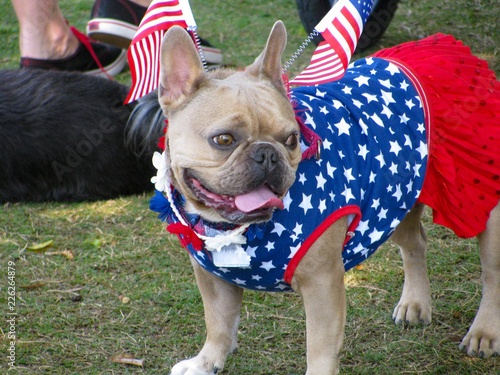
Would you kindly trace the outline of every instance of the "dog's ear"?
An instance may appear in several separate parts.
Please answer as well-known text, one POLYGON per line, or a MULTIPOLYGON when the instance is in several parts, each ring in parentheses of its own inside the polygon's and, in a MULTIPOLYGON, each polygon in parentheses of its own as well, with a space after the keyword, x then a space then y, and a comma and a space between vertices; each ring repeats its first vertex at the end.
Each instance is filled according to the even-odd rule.
POLYGON ((206 76, 203 65, 193 41, 188 33, 182 27, 174 26, 168 30, 163 39, 161 48, 160 75, 160 81, 158 93, 160 105, 165 112, 176 108, 192 95, 197 89, 206 76))
POLYGON ((256 59, 253 64, 246 68, 246 72, 252 75, 259 77, 263 75, 269 79, 278 89, 286 94, 286 89, 282 79, 282 69, 281 60, 282 54, 286 46, 287 38, 286 29, 282 21, 277 21, 273 27, 268 38, 267 43, 263 51, 256 59))

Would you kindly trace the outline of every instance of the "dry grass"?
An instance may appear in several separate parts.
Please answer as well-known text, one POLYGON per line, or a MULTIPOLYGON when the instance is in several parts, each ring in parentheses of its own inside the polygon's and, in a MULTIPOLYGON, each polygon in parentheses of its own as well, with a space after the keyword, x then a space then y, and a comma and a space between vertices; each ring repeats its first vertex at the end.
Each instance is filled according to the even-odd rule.
MULTIPOLYGON (((19 374, 90 374, 163 373, 178 360, 196 352, 204 340, 202 307, 186 254, 147 210, 148 197, 131 197, 106 202, 82 204, 19 204, 3 207, 0 217, 1 265, 12 259, 16 264, 18 325, 17 363, 19 374), (51 252, 71 250, 75 259, 29 251, 26 246, 54 240, 51 252), (144 360, 144 368, 110 362, 111 357, 122 352, 144 360)), ((480 299, 479 262, 475 241, 459 241, 447 231, 430 225, 426 219, 431 239, 429 266, 434 302, 434 322, 428 327, 403 328, 393 324, 390 316, 399 296, 403 275, 401 262, 397 249, 388 243, 359 269, 347 273, 348 318, 343 359, 343 374, 497 374, 500 367, 498 358, 485 360, 470 358, 459 352, 457 347, 473 318, 480 299)), ((299 374, 305 371, 304 315, 299 297, 293 294, 268 294, 249 292, 246 296, 242 315, 239 352, 229 358, 225 374, 299 374)), ((0 305, 6 306, 6 295, 2 287, 0 305)), ((0 363, 5 364, 5 356, 1 356, 0 363)))

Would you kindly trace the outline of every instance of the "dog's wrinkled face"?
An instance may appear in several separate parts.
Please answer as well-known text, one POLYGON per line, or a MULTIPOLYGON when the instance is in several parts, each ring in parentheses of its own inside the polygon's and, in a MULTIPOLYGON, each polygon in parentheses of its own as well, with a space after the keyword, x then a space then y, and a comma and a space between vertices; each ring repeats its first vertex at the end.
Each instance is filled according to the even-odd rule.
POLYGON ((283 207, 282 199, 295 179, 295 172, 301 157, 299 141, 299 130, 281 78, 280 57, 286 43, 286 33, 282 24, 277 24, 271 33, 265 49, 252 65, 239 72, 223 71, 210 75, 206 74, 190 37, 181 28, 173 28, 166 34, 162 48, 161 86, 159 92, 160 103, 169 121, 167 136, 167 156, 174 185, 186 198, 188 211, 194 212, 211 221, 226 221, 236 223, 245 223, 269 220, 274 209, 283 207))

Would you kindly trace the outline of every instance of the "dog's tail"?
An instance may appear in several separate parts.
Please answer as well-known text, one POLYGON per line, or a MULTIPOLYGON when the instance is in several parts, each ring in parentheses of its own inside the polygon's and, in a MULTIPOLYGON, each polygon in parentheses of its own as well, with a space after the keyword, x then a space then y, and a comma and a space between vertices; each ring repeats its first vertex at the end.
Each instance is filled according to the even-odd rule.
POLYGON ((128 120, 126 130, 126 145, 138 155, 142 155, 151 154, 158 149, 158 142, 163 133, 165 125, 165 119, 162 110, 158 101, 158 94, 156 90, 139 99, 137 104, 134 108, 128 120))

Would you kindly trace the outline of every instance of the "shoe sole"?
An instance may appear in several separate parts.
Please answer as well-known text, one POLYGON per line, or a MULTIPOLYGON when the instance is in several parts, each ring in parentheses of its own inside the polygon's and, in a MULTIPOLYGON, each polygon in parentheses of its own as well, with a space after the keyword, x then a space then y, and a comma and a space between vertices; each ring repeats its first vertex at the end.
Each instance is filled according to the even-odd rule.
POLYGON ((202 44, 201 48, 203 52, 205 59, 208 64, 222 64, 223 60, 223 58, 220 49, 204 46, 202 44))
POLYGON ((136 33, 137 29, 137 26, 114 19, 100 18, 91 19, 87 24, 87 35, 91 38, 107 44, 113 45, 123 49, 127 49, 136 33))
MULTIPOLYGON (((129 47, 131 42, 135 35, 138 28, 137 26, 124 22, 113 19, 101 18, 96 18, 89 21, 87 25, 87 35, 93 39, 125 49, 129 47)), ((219 49, 202 45, 201 47, 206 61, 209 64, 222 64, 223 60, 222 54, 219 49)))
POLYGON ((122 50, 120 54, 116 60, 108 66, 104 66, 105 73, 101 69, 97 69, 90 71, 85 72, 85 74, 107 78, 115 76, 123 70, 127 62, 127 54, 126 50, 122 50))

